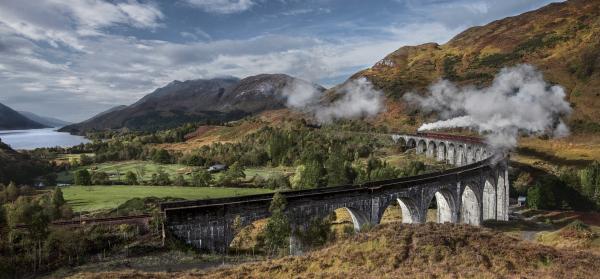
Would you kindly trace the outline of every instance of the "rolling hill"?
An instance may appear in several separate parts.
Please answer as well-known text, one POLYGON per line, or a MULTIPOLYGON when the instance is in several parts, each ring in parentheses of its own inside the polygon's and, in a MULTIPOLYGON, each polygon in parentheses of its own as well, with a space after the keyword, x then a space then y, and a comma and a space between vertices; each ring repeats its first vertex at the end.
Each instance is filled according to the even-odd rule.
POLYGON ((30 119, 24 116, 11 108, 0 103, 0 130, 13 130, 30 129, 47 128, 48 126, 41 124, 30 119))
MULTIPOLYGON (((287 97, 283 94, 283 90, 286 85, 294 81, 305 82, 283 74, 263 74, 242 79, 232 78, 222 78, 181 81, 174 81, 163 87, 147 95, 132 105, 112 111, 103 113, 81 123, 66 126, 60 130, 84 135, 88 131, 126 128, 133 130, 151 130, 172 127, 188 122, 203 122, 210 123, 235 120, 269 110, 284 108, 287 97)), ((315 85, 320 90, 325 91, 322 87, 315 85)))
POLYGON ((429 43, 416 46, 403 46, 369 68, 354 74, 351 79, 365 77, 386 93, 388 110, 379 117, 379 121, 395 127, 414 127, 419 121, 419 115, 406 106, 400 97, 408 91, 425 92, 428 86, 441 78, 447 79, 462 85, 483 86, 489 84, 501 68, 522 63, 532 64, 544 74, 545 79, 554 84, 560 84, 565 88, 574 111, 569 123, 575 132, 600 132, 600 94, 598 90, 600 86, 600 1, 572 0, 564 2, 551 4, 537 10, 495 21, 483 26, 471 27, 444 44, 429 43))

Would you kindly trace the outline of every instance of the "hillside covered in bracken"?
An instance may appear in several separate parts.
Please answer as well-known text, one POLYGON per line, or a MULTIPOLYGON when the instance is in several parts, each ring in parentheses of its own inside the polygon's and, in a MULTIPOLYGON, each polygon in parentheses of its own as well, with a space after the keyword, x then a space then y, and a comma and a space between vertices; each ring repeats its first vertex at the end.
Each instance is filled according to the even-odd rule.
POLYGON ((599 271, 600 256, 589 253, 570 250, 561 250, 515 239, 490 230, 465 225, 441 224, 408 225, 397 222, 379 226, 370 231, 339 240, 327 247, 298 257, 289 257, 273 260, 226 267, 215 270, 210 270, 170 273, 147 273, 131 271, 99 273, 95 274, 83 273, 77 274, 70 278, 259 278, 445 278, 593 278, 599 271))
POLYGON ((537 10, 495 21, 483 26, 469 28, 444 44, 429 43, 416 46, 405 46, 388 55, 372 67, 355 74, 352 78, 366 77, 385 92, 388 98, 387 113, 380 115, 380 120, 393 126, 414 126, 414 120, 407 116, 416 113, 404 106, 401 96, 409 91, 426 92, 428 86, 440 79, 447 79, 462 85, 484 86, 489 84, 501 68, 522 63, 528 63, 538 68, 549 82, 562 85, 566 91, 574 112, 568 122, 575 132, 600 132, 600 110, 600 94, 598 90, 600 86, 600 1, 572 0, 561 3, 554 3, 537 10))

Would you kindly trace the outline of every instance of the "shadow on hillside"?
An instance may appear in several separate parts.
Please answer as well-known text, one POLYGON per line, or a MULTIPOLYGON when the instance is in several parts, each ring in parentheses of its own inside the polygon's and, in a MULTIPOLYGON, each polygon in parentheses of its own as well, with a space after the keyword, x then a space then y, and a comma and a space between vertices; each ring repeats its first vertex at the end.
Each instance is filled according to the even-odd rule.
POLYGON ((579 167, 588 165, 594 160, 580 159, 576 159, 576 160, 559 157, 542 151, 536 150, 532 148, 526 147, 520 147, 515 151, 522 155, 534 157, 557 165, 571 166, 575 166, 579 167))

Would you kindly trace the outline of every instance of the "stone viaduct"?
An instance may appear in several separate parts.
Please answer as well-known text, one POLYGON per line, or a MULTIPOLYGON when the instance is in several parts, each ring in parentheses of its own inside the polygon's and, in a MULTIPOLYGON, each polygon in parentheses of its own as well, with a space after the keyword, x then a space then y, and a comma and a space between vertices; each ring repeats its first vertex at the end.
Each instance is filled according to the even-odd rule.
MULTIPOLYGON (((286 213, 294 230, 305 230, 311 218, 324 218, 337 209, 344 208, 350 213, 356 231, 366 224, 379 224, 386 208, 396 201, 400 206, 403 223, 425 223, 430 203, 435 200, 437 204, 437 222, 465 223, 479 226, 483 220, 508 220, 509 187, 508 182, 508 156, 501 154, 492 154, 486 145, 478 138, 428 133, 414 135, 390 135, 395 142, 408 148, 416 148, 416 152, 456 166, 455 168, 440 172, 388 180, 370 182, 359 185, 346 185, 314 189, 282 192, 287 200, 286 213)), ((254 221, 270 217, 269 207, 272 193, 239 197, 164 203, 160 205, 166 219, 165 226, 173 235, 202 250, 225 253, 235 236, 232 229, 234 220, 238 215, 244 225, 248 225, 254 221)))

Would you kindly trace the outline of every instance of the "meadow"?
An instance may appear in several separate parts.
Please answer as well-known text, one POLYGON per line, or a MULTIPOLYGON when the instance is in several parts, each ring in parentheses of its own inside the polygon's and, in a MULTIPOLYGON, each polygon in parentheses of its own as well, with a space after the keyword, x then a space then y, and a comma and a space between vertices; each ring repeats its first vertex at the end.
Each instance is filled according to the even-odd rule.
POLYGON ((156 197, 161 198, 169 197, 176 198, 181 198, 190 200, 228 197, 267 193, 271 192, 271 190, 258 188, 227 188, 205 187, 154 186, 66 186, 61 188, 65 199, 73 208, 77 212, 87 211, 88 212, 106 209, 112 209, 132 198, 156 197))
MULTIPOLYGON (((179 174, 183 175, 186 180, 190 180, 190 173, 197 167, 193 167, 180 164, 160 164, 149 161, 137 161, 134 160, 130 161, 108 162, 99 164, 95 164, 88 166, 80 167, 67 171, 60 172, 58 175, 58 183, 73 184, 73 173, 81 169, 87 169, 91 171, 97 171, 106 172, 109 176, 111 181, 119 181, 125 179, 125 174, 130 171, 141 177, 143 181, 147 181, 151 179, 152 174, 157 173, 160 168, 173 179, 179 174)), ((294 168, 289 168, 281 167, 274 168, 266 167, 245 168, 246 179, 251 179, 255 176, 259 176, 264 178, 268 178, 275 174, 281 174, 288 175, 293 173, 294 168)), ((215 179, 222 175, 219 173, 213 174, 215 179)))

